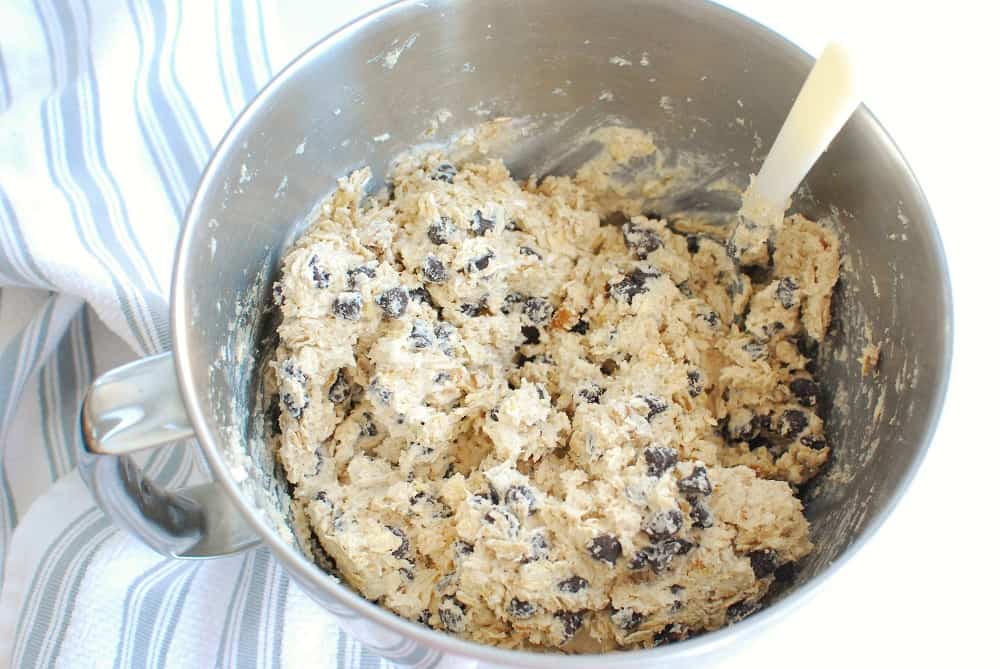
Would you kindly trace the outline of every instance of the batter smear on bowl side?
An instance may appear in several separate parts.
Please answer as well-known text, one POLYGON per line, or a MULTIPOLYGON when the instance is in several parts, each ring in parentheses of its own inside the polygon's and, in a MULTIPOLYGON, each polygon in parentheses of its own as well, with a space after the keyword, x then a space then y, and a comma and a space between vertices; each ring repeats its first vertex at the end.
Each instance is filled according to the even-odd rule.
POLYGON ((312 225, 287 253, 273 295, 281 311, 280 342, 267 379, 279 424, 274 443, 291 486, 296 523, 304 550, 369 599, 409 619, 489 645, 580 652, 661 645, 722 626, 755 610, 782 568, 810 553, 809 527, 795 488, 815 476, 829 454, 816 404, 820 390, 807 368, 829 324, 831 292, 839 277, 839 241, 831 230, 796 215, 785 220, 760 268, 737 267, 723 239, 674 233, 665 223, 639 214, 641 204, 610 183, 610 165, 653 155, 655 148, 641 132, 615 129, 601 155, 574 176, 517 183, 498 159, 456 164, 435 152, 401 158, 391 176, 391 194, 366 198, 367 168, 342 179, 312 225))

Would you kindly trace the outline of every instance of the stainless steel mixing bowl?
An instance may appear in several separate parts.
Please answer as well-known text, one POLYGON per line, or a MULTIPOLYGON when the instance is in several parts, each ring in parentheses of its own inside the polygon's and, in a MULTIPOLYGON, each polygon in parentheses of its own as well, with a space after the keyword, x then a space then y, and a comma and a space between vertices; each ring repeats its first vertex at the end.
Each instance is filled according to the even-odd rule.
MULTIPOLYGON (((540 167, 586 128, 610 122, 650 130, 677 161, 693 150, 706 156, 705 171, 735 161, 744 177, 759 165, 810 66, 812 59, 781 37, 731 11, 698 0, 426 0, 400 2, 367 15, 322 40, 277 76, 240 116, 211 159, 188 211, 174 271, 172 318, 174 352, 114 371, 94 384, 82 410, 86 472, 105 510, 160 551, 180 557, 209 557, 265 543, 292 577, 354 634, 396 662, 429 667, 438 662, 552 668, 566 662, 557 656, 484 647, 410 623, 368 602, 309 562, 288 537, 286 486, 261 440, 257 363, 273 343, 273 312, 267 296, 283 249, 336 178, 367 164, 382 178, 393 156, 405 149, 498 116, 529 117, 535 130, 509 157, 522 176, 540 167), (180 491, 163 491, 144 479, 127 452, 195 435, 216 482, 180 491)), ((690 665, 721 653, 786 613, 828 578, 870 538, 898 502, 930 442, 945 394, 951 356, 952 314, 947 270, 930 210, 902 156, 871 114, 861 108, 811 173, 794 206, 811 217, 832 218, 844 240, 845 271, 835 296, 835 324, 817 365, 834 461, 825 475, 803 492, 817 547, 766 609, 731 627, 659 649, 572 658, 575 667, 690 665), (863 376, 856 359, 868 340, 884 342, 878 376, 863 376)))

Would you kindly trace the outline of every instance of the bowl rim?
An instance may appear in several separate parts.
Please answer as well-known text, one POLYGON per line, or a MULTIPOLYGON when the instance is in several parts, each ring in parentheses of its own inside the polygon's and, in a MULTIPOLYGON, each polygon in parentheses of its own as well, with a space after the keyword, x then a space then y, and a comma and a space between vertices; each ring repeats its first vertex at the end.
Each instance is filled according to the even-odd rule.
MULTIPOLYGON (((278 535, 245 498, 226 464, 199 399, 197 387, 187 362, 192 338, 185 316, 190 312, 188 271, 193 253, 195 228, 209 220, 205 205, 208 190, 222 178, 221 167, 239 146, 237 139, 251 127, 259 112, 278 98, 283 86, 332 43, 349 40, 354 34, 391 14, 414 5, 428 6, 419 0, 393 0, 353 19, 324 36, 298 55, 268 82, 237 116, 208 160, 186 212, 173 266, 170 315, 175 365, 179 388, 201 448, 218 483, 224 488, 246 523, 253 528, 280 564, 315 600, 324 596, 372 622, 433 651, 512 666, 551 668, 571 657, 574 667, 627 666, 701 657, 770 626, 807 600, 863 548, 896 508, 924 460, 937 430, 951 375, 954 339, 954 309, 951 283, 943 247, 930 205, 908 162, 880 122, 863 103, 853 119, 866 125, 868 134, 881 140, 881 150, 899 164, 916 194, 922 220, 926 220, 930 244, 941 270, 945 317, 942 322, 944 345, 941 382, 933 391, 926 430, 912 460, 887 504, 876 513, 861 534, 825 569, 785 597, 741 621, 678 643, 654 648, 568 656, 562 653, 504 649, 470 641, 407 620, 385 608, 367 601, 347 585, 326 574, 278 535)), ((715 13, 710 19, 733 21, 775 42, 784 52, 784 56, 808 67, 815 59, 790 40, 742 13, 707 0, 680 0, 677 4, 689 10, 715 13)), ((331 611, 328 602, 318 602, 338 619, 345 614, 331 611)), ((365 641, 377 654, 381 650, 365 641)))

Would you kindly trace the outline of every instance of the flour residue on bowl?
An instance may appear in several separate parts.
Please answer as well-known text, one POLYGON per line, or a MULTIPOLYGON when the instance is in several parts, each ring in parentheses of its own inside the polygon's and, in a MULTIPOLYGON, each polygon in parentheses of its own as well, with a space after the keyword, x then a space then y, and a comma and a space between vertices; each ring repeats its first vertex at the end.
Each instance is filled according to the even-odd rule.
POLYGON ((413 46, 419 37, 419 33, 412 33, 401 44, 398 39, 393 41, 389 49, 369 59, 368 63, 379 62, 384 69, 391 70, 395 68, 404 52, 413 46))

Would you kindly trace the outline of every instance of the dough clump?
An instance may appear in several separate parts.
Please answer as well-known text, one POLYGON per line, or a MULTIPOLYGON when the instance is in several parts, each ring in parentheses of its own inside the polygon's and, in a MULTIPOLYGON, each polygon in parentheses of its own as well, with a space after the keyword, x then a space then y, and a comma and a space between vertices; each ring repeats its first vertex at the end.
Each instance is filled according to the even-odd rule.
POLYGON ((293 508, 303 550, 362 594, 403 617, 483 643, 505 647, 587 652, 658 645, 722 626, 753 612, 783 569, 812 549, 796 487, 814 477, 829 456, 809 363, 829 324, 831 292, 839 274, 839 244, 831 230, 795 215, 777 231, 767 267, 751 270, 733 263, 723 239, 674 233, 665 222, 641 215, 609 217, 606 171, 582 170, 575 176, 517 183, 498 159, 454 165, 439 153, 402 158, 391 177, 391 195, 366 197, 367 168, 342 179, 312 225, 286 254, 273 296, 282 313, 278 347, 266 379, 274 399, 274 446, 293 490, 293 508))

